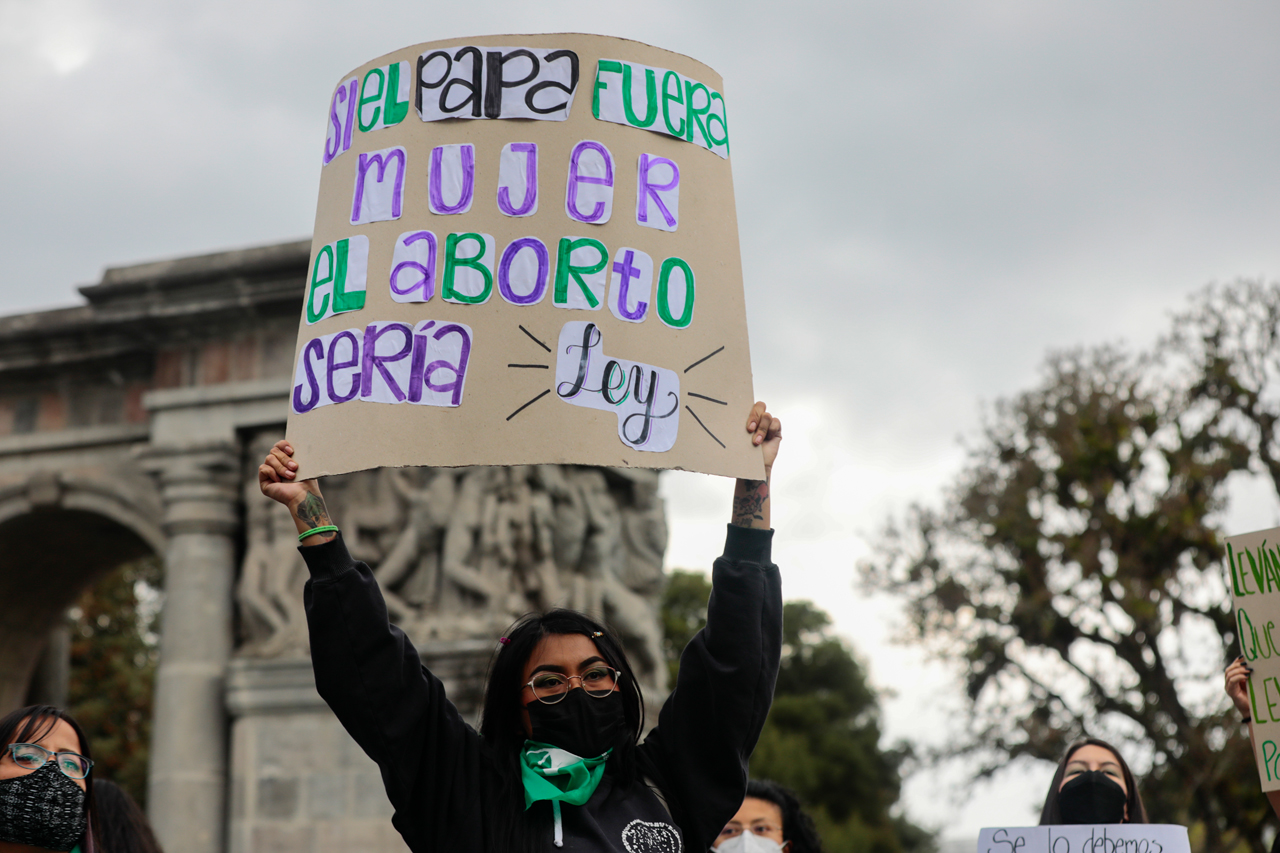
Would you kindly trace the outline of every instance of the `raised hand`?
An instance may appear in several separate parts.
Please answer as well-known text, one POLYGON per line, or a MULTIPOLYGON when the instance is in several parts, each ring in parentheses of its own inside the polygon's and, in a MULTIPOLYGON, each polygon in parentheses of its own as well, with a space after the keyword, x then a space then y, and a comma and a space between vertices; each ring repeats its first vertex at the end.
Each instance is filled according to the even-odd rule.
POLYGON ((1227 668, 1225 674, 1225 691, 1243 717, 1251 719, 1251 712, 1248 694, 1248 680, 1253 671, 1248 665, 1244 656, 1239 656, 1227 668))
POLYGON ((747 419, 746 431, 754 434, 752 441, 754 445, 763 447, 764 463, 767 471, 770 470, 776 458, 782 439, 782 430, 781 421, 769 412, 764 402, 756 402, 747 419))
MULTIPOLYGON (((292 514, 299 533, 332 525, 317 480, 311 479, 295 482, 298 465, 292 458, 294 450, 287 440, 281 440, 274 445, 259 468, 258 476, 260 488, 264 495, 286 505, 292 514)), ((328 541, 335 537, 333 533, 321 532, 302 540, 304 545, 313 545, 328 541)))

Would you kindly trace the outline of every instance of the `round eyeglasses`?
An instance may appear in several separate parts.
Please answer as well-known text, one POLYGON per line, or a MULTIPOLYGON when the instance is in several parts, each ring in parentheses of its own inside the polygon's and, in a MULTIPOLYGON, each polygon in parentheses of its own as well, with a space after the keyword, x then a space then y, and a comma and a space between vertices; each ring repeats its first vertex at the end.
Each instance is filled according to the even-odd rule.
POLYGON ((50 758, 56 756, 57 760, 56 765, 63 774, 74 780, 84 780, 93 766, 93 761, 79 754, 72 752, 53 752, 37 744, 15 743, 7 746, 6 750, 16 764, 24 769, 34 771, 44 766, 50 758))
POLYGON ((563 700, 571 688, 571 681, 576 678, 584 691, 593 698, 603 698, 612 693, 621 679, 621 673, 612 667, 604 666, 593 666, 580 675, 570 676, 558 673, 541 673, 527 683, 538 700, 545 704, 554 704, 563 700))

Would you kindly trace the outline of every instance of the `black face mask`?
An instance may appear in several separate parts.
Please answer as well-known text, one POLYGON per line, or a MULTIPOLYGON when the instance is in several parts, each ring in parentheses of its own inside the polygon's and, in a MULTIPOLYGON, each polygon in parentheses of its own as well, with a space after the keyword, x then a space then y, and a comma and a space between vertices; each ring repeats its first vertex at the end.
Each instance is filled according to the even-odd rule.
POLYGON ((1117 782, 1101 771, 1088 771, 1079 774, 1066 782, 1059 791, 1059 808, 1062 824, 1117 824, 1125 821, 1126 793, 1117 782))
POLYGON ((563 700, 555 704, 545 704, 535 699, 526 706, 531 722, 531 740, 558 747, 582 758, 594 758, 617 745, 626 734, 626 724, 621 694, 616 691, 603 698, 592 698, 583 688, 570 689, 563 700))
POLYGON ((54 761, 50 761, 30 774, 0 781, 0 841, 33 846, 55 851, 70 851, 80 842, 86 832, 87 818, 85 810, 86 792, 58 769, 54 761))

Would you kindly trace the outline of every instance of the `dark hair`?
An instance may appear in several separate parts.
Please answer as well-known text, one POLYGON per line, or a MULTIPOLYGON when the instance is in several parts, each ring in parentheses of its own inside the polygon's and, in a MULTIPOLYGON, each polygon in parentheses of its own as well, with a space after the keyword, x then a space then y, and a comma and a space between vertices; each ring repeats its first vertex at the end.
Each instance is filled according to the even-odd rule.
POLYGON ((1108 750, 1115 756, 1121 768, 1127 794, 1127 823, 1144 824, 1149 822, 1147 814, 1140 795, 1135 777, 1119 751, 1108 743, 1097 738, 1085 737, 1071 744, 1065 752, 1058 765, 1045 800, 1039 823, 1041 825, 1061 825, 1062 819, 1059 804, 1059 790, 1062 785, 1066 768, 1073 755, 1081 748, 1092 745, 1108 750))
POLYGON ((772 803, 778 807, 781 813, 783 824, 782 828, 784 842, 790 843, 786 853, 822 853, 821 841, 813 821, 804 811, 796 793, 772 780, 748 780, 746 797, 758 799, 772 803))
MULTIPOLYGON (((36 743, 50 733, 59 720, 66 722, 77 735, 80 754, 92 761, 92 756, 90 744, 80 725, 68 714, 55 706, 47 705, 32 705, 14 711, 0 719, 0 748, 16 743, 36 743)), ((85 780, 86 794, 85 808, 88 819, 86 831, 80 843, 83 853, 97 853, 98 847, 97 840, 95 803, 93 793, 93 773, 91 769, 85 780)))
POLYGON ((106 853, 162 853, 162 850, 146 817, 139 806, 125 790, 110 780, 98 779, 92 784, 97 805, 97 832, 106 853))
POLYGON ((511 804, 511 826, 500 835, 508 835, 507 849, 542 849, 524 829, 529 820, 540 823, 536 808, 525 812, 519 758, 526 736, 522 715, 524 707, 521 701, 525 667, 538 644, 549 635, 583 635, 594 643, 607 664, 619 671, 627 738, 615 745, 606 767, 618 784, 627 785, 639 778, 636 747, 644 722, 644 705, 641 689, 619 639, 608 627, 580 612, 567 609, 554 609, 542 614, 530 614, 521 618, 508 629, 490 664, 479 731, 504 771, 504 790, 496 793, 511 804))

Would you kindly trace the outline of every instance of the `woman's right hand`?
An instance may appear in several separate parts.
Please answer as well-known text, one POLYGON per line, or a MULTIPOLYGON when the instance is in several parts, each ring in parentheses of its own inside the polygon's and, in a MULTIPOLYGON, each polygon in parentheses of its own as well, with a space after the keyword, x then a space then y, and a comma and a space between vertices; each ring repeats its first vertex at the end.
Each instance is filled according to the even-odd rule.
POLYGON ((1248 680, 1253 671, 1248 665, 1244 657, 1240 656, 1229 665, 1225 672, 1225 691, 1232 701, 1236 708, 1244 718, 1251 718, 1248 690, 1248 680))
POLYGON ((260 488, 264 495, 288 506, 291 510, 309 495, 320 496, 319 484, 316 479, 304 480, 295 482, 298 465, 292 458, 295 449, 283 438, 274 445, 259 468, 258 476, 260 488))

